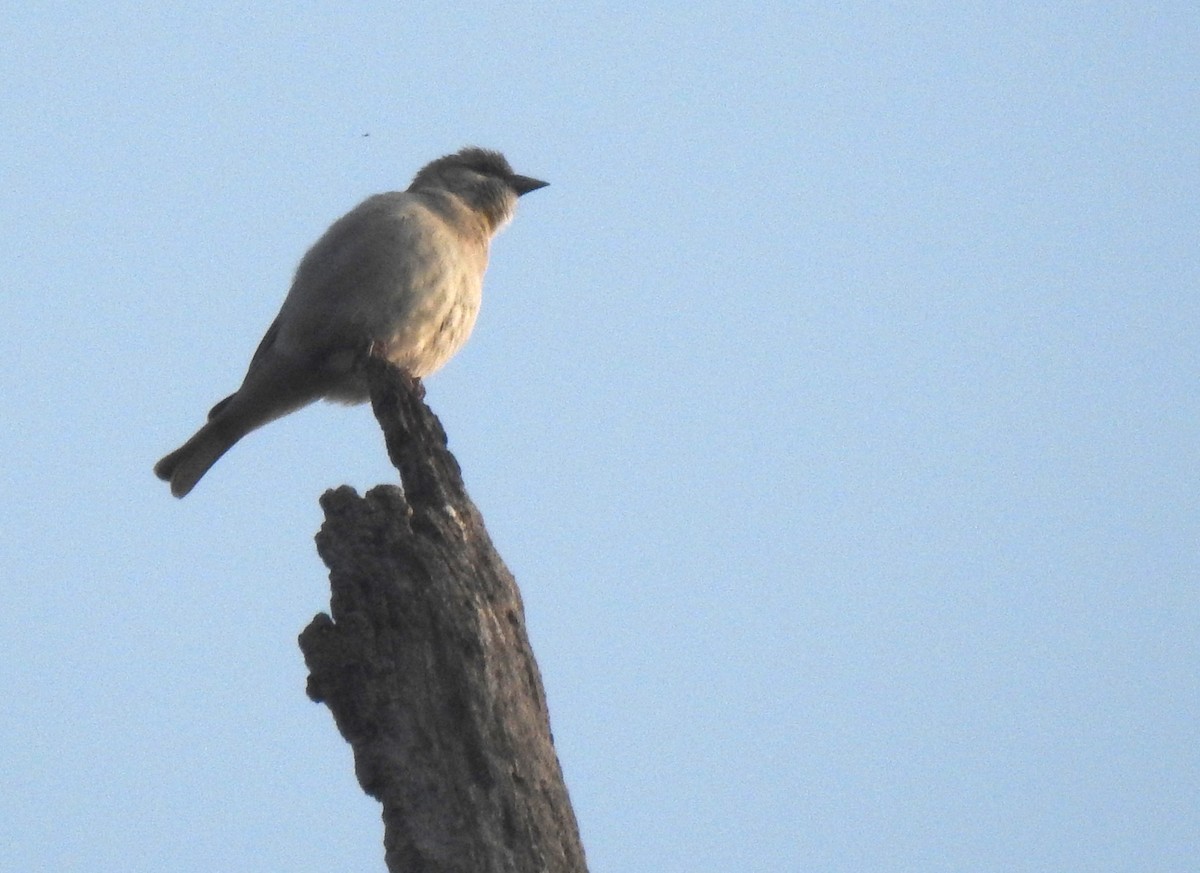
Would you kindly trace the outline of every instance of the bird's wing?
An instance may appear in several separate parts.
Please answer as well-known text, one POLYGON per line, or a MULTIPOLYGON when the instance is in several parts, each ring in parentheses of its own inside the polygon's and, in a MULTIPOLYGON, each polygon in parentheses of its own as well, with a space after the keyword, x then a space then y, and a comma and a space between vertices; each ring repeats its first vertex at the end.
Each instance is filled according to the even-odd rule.
POLYGON ((377 318, 396 316, 392 308, 406 296, 396 291, 411 288, 429 247, 430 217, 412 194, 394 193, 373 196, 333 224, 302 258, 281 313, 281 331, 278 340, 281 348, 324 346, 333 349, 369 336, 377 318))
POLYGON ((279 331, 280 317, 277 315, 275 319, 269 327, 264 335, 252 357, 248 369, 252 371, 268 351, 274 343, 279 331))

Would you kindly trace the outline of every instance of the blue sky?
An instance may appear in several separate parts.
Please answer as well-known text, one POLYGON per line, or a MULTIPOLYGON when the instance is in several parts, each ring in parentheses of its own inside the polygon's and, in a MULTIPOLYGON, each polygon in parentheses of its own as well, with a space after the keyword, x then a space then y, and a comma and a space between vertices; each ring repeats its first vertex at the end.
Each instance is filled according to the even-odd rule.
POLYGON ((518 171, 549 180, 496 242, 476 335, 426 387, 495 541, 521 585, 564 769, 593 871, 1187 871, 1198 857, 1200 662, 1200 354, 1200 14, 1192 4, 703 4, 299 4, 290 9, 216 1, 200 9, 174 5, 48 3, 0 16, 0 231, 3 237, 5 579, 0 869, 74 871, 383 869, 378 805, 361 794, 328 711, 307 701, 296 635, 329 601, 324 569, 312 548, 324 488, 395 481, 369 409, 313 406, 241 442, 183 502, 149 473, 238 382, 306 247, 338 216, 370 193, 403 188, 421 163, 471 142, 504 150, 518 171))

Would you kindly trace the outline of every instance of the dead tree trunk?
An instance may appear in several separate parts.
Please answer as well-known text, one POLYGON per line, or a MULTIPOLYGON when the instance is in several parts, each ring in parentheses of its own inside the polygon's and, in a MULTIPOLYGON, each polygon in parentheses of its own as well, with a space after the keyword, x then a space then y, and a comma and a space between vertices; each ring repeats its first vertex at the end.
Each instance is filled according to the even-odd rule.
POLYGON ((384 363, 370 362, 371 402, 404 487, 376 486, 362 497, 346 486, 327 492, 320 501, 327 518, 316 538, 319 553, 330 570, 332 616, 318 613, 299 639, 309 671, 308 695, 327 704, 343 737, 352 745, 357 777, 364 791, 383 803, 385 859, 389 873, 501 873, 586 873, 583 851, 551 736, 542 682, 525 631, 523 607, 515 581, 499 557, 467 492, 441 426, 425 404, 420 384, 384 363))

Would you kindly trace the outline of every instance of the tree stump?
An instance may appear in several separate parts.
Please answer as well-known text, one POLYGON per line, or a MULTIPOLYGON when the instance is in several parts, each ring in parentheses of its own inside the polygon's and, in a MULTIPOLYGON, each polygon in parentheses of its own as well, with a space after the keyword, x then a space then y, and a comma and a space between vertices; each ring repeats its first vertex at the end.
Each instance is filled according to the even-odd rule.
POLYGON ((318 613, 298 639, 309 671, 308 696, 328 706, 342 735, 352 747, 359 785, 383 804, 385 859, 389 873, 501 873, 586 873, 584 854, 553 743, 542 682, 526 633, 523 606, 516 583, 498 555, 467 492, 440 423, 424 403, 421 383, 380 360, 367 364, 373 410, 383 430, 390 459, 400 472, 403 488, 383 484, 360 496, 347 485, 325 493, 320 500, 326 519, 316 538, 319 553, 330 570, 331 614, 318 613))

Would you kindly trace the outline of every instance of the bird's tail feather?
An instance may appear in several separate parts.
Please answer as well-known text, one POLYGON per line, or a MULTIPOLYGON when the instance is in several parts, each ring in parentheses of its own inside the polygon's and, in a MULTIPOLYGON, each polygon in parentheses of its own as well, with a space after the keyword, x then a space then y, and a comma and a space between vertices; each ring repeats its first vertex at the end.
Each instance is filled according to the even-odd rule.
POLYGON ((182 497, 189 493, 216 461, 246 434, 327 394, 339 374, 329 376, 316 367, 260 349, 243 384, 238 391, 216 404, 210 412, 207 423, 185 444, 159 461, 154 468, 156 476, 169 482, 173 496, 182 497))
POLYGON ((209 422, 181 447, 164 457, 155 465, 154 472, 159 478, 169 482, 171 493, 176 497, 182 497, 189 493, 215 462, 237 442, 243 434, 231 433, 217 422, 209 422))

